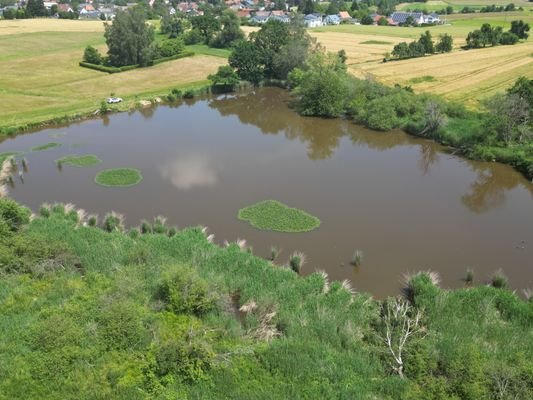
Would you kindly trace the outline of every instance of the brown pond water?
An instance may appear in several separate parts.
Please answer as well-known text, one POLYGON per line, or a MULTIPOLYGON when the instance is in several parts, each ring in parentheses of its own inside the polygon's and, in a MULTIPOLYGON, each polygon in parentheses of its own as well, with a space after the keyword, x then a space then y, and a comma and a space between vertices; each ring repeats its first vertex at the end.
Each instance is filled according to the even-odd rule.
POLYGON ((500 164, 472 162, 446 153, 441 146, 397 132, 385 133, 370 131, 346 121, 302 118, 287 107, 288 94, 280 89, 265 88, 258 91, 199 100, 176 107, 163 106, 144 110, 18 136, 0 143, 0 151, 28 151, 31 147, 53 141, 63 144, 60 148, 25 154, 30 164, 24 184, 18 183, 11 193, 14 198, 35 210, 44 202, 71 202, 89 212, 102 214, 113 209, 124 214, 130 226, 160 214, 168 217, 168 223, 182 227, 203 224, 215 233, 217 242, 245 237, 257 255, 266 257, 272 245, 283 248, 279 262, 285 262, 292 251, 301 250, 307 255, 306 273, 323 268, 334 279, 350 279, 357 290, 370 292, 379 297, 397 293, 403 273, 428 269, 439 271, 445 287, 460 287, 467 268, 475 269, 477 283, 485 282, 492 273, 501 267, 515 289, 533 287, 533 185, 511 168, 500 164), (260 231, 237 219, 238 209, 264 199, 274 199, 305 210, 322 219, 322 226, 313 232, 294 234, 260 231), (114 167, 131 167, 141 169, 144 179, 138 186, 127 188, 105 188, 94 183, 94 176, 100 170, 114 167), (53 161, 67 154, 95 154, 103 160, 102 164, 89 168, 64 167, 60 172, 53 161), (349 261, 355 249, 365 252, 361 268, 350 267, 349 261))

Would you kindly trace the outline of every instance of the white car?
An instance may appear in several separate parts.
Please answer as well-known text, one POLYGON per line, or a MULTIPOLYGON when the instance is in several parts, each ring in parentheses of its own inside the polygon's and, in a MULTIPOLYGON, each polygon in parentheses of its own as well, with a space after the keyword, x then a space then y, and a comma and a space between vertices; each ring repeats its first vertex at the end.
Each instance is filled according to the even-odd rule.
POLYGON ((111 97, 107 99, 107 103, 109 104, 113 104, 122 102, 123 99, 118 97, 111 97))

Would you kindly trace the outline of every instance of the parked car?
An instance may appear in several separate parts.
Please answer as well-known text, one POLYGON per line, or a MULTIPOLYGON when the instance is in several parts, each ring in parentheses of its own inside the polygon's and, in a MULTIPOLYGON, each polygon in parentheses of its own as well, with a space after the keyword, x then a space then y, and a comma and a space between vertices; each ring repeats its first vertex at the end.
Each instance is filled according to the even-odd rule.
POLYGON ((122 102, 123 99, 118 97, 111 97, 107 99, 107 103, 109 104, 113 104, 122 102))

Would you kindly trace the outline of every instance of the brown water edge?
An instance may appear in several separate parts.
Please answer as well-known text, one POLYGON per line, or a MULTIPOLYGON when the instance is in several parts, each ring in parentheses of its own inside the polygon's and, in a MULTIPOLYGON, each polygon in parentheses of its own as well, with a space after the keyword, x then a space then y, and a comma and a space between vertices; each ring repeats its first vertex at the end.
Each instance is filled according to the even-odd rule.
POLYGON ((113 209, 124 214, 130 226, 160 214, 168 217, 168 223, 181 226, 208 225, 219 243, 245 237, 256 254, 267 258, 272 244, 283 249, 279 262, 286 262, 292 250, 301 250, 309 257, 304 272, 325 269, 332 279, 350 279, 357 290, 370 292, 379 297, 398 293, 403 273, 427 269, 439 271, 445 287, 460 287, 467 268, 475 269, 477 283, 485 282, 494 271, 502 267, 514 289, 533 287, 533 185, 510 167, 501 164, 473 162, 446 153, 442 146, 398 132, 374 132, 344 121, 301 117, 287 107, 288 92, 273 88, 263 88, 256 91, 185 102, 179 107, 161 106, 15 137, 0 144, 0 151, 23 150, 52 141, 63 143, 61 148, 25 154, 31 166, 24 183, 11 190, 14 198, 36 210, 42 202, 71 202, 84 209, 102 214, 113 209), (321 219, 322 226, 313 232, 294 234, 259 231, 236 219, 238 209, 264 199, 276 199, 290 206, 304 209, 321 219), (106 188, 96 185, 93 180, 97 171, 114 167, 132 167, 142 170, 144 180, 138 186, 127 188, 106 188), (99 166, 85 169, 65 166, 60 172, 52 161, 66 154, 92 154, 105 161, 99 166), (361 268, 350 267, 349 261, 356 248, 365 252, 361 268))

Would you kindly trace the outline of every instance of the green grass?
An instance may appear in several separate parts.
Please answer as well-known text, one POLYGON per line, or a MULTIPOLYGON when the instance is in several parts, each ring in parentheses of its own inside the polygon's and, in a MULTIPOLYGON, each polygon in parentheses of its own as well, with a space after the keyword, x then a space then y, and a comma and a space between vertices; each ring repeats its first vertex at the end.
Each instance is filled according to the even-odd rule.
POLYGON ((155 66, 111 75, 78 66, 87 45, 96 46, 102 53, 106 52, 102 22, 96 22, 44 19, 23 20, 3 21, 0 30, 0 91, 3 102, 0 112, 0 136, 40 126, 48 122, 63 123, 89 116, 99 109, 100 103, 112 93, 124 99, 123 103, 110 107, 114 110, 123 111, 134 109, 138 100, 149 100, 167 95, 173 87, 184 91, 208 84, 207 76, 226 63, 224 58, 205 55, 197 55, 159 64, 155 66), (2 34, 11 30, 18 33, 2 34))
MULTIPOLYGON (((0 235, 0 347, 2 355, 0 393, 7 399, 155 399, 159 398, 222 399, 286 399, 485 399, 498 398, 498 382, 505 382, 509 398, 532 399, 531 373, 533 366, 533 302, 525 302, 511 291, 481 285, 453 291, 440 289, 423 274, 410 279, 409 301, 412 312, 421 310, 424 333, 407 341, 404 354, 405 378, 399 378, 390 367, 391 358, 384 344, 382 302, 365 294, 348 292, 347 285, 328 280, 327 275, 315 273, 303 277, 240 249, 235 243, 225 248, 210 243, 200 228, 183 229, 172 237, 162 234, 132 235, 85 226, 74 210, 65 215, 65 207, 52 207, 47 217, 37 217, 29 224, 29 210, 23 215, 24 226, 0 235), (254 303, 251 311, 236 311, 254 303)), ((0 228, 19 214, 10 202, 0 198, 0 228)))
POLYGON ((95 182, 100 185, 104 186, 121 187, 126 187, 133 186, 141 182, 143 178, 139 170, 128 168, 118 168, 114 169, 110 169, 99 172, 95 177, 95 182))
POLYGON ((97 165, 103 162, 97 156, 93 155, 69 155, 59 159, 55 161, 57 163, 70 165, 80 167, 88 167, 97 165))
POLYGON ((320 226, 320 220, 304 211, 296 208, 291 208, 275 200, 266 200, 239 210, 238 217, 240 220, 247 221, 253 226, 259 229, 266 230, 270 230, 282 232, 304 232, 316 229, 320 226))
POLYGON ((193 45, 187 45, 185 50, 192 51, 196 54, 208 55, 217 57, 228 58, 231 52, 232 51, 228 49, 224 49, 212 48, 206 45, 202 44, 197 44, 193 45))
POLYGON ((61 144, 56 142, 50 142, 42 145, 31 147, 31 151, 43 151, 59 147, 61 146, 61 144))
POLYGON ((385 41, 373 40, 368 40, 366 41, 360 42, 360 44, 377 45, 391 45, 394 43, 392 42, 385 41))
POLYGON ((410 79, 409 82, 413 84, 416 84, 426 82, 435 82, 436 80, 436 78, 432 76, 421 76, 423 77, 418 77, 410 79))

